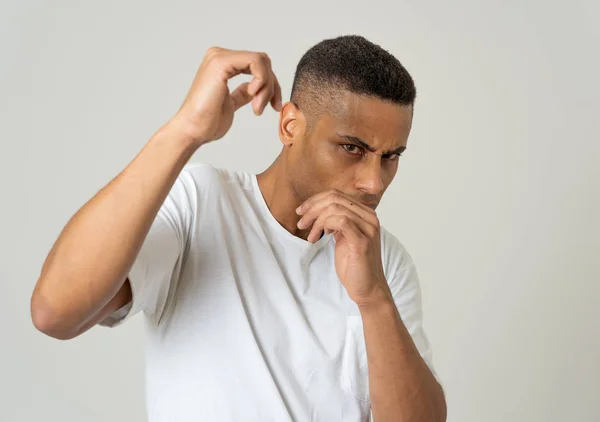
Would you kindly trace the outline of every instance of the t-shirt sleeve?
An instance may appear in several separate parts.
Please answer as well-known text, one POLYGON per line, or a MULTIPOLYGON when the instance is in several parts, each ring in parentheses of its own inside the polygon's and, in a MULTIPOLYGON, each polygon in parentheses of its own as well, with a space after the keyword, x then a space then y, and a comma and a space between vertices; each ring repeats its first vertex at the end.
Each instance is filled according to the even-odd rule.
POLYGON ((101 326, 113 327, 119 325, 142 310, 150 320, 157 324, 165 308, 169 295, 177 286, 185 255, 192 225, 194 212, 192 204, 193 190, 193 179, 184 169, 177 179, 160 209, 128 274, 132 292, 132 301, 100 322, 101 326))
POLYGON ((421 356, 438 382, 441 383, 433 365, 432 350, 430 343, 424 329, 423 324, 422 297, 420 283, 416 267, 409 253, 399 241, 386 231, 383 235, 382 250, 384 254, 384 261, 386 269, 386 277, 395 303, 404 324, 411 336, 421 356))

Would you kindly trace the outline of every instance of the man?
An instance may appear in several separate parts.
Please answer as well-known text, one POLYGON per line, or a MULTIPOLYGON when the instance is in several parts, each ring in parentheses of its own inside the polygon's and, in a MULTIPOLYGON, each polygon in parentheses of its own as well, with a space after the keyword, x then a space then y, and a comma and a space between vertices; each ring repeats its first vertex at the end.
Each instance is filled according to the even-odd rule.
POLYGON ((209 48, 180 110, 152 138, 132 162, 73 216, 49 253, 32 296, 31 307, 34 326, 56 339, 74 338, 95 325, 114 326, 143 309, 147 328, 147 406, 149 421, 365 421, 371 411, 374 421, 443 421, 446 417, 445 398, 431 368, 431 350, 422 326, 420 288, 414 264, 403 246, 379 224, 375 209, 395 175, 410 132, 416 89, 406 69, 389 53, 360 36, 345 36, 323 41, 309 50, 298 64, 290 102, 282 105, 279 85, 265 53, 209 48), (260 175, 223 170, 200 164, 185 164, 198 148, 227 134, 236 110, 249 103, 258 116, 269 103, 280 113, 279 136, 284 148, 274 163, 260 175), (252 74, 252 80, 229 92, 227 81, 240 73, 252 74))

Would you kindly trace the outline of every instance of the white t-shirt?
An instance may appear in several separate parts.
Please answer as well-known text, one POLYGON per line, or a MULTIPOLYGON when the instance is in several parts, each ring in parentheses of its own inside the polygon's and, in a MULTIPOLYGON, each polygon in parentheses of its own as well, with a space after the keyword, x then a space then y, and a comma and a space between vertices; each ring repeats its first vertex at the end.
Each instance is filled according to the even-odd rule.
MULTIPOLYGON (((143 309, 146 319, 146 403, 149 422, 271 422, 321 422, 368 421, 370 413, 367 361, 361 318, 356 304, 350 300, 336 273, 334 262, 335 238, 327 234, 313 244, 291 234, 276 221, 263 198, 254 174, 227 171, 202 164, 187 164, 163 204, 129 274, 134 301, 104 320, 100 325, 115 326, 143 309)), ((430 346, 422 326, 421 294, 416 270, 410 256, 399 241, 382 228, 382 258, 387 280, 403 321, 425 361, 433 371, 430 346)))

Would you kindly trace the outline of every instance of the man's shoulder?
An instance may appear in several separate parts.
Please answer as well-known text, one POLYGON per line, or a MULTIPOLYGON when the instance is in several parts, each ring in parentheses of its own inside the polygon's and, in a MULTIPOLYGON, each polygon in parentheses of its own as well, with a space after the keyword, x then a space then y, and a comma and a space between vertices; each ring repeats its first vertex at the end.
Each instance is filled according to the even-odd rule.
POLYGON ((229 178, 233 172, 225 169, 214 166, 214 165, 202 162, 195 162, 191 163, 187 163, 182 170, 180 177, 185 177, 187 176, 193 178, 197 183, 201 184, 211 180, 212 182, 225 180, 229 178))
POLYGON ((392 268, 404 268, 413 265, 412 258, 404 244, 394 235, 384 227, 380 225, 381 241, 381 248, 384 267, 388 270, 392 270, 392 268))
POLYGON ((237 184, 244 184, 247 178, 245 173, 230 170, 202 162, 194 162, 192 163, 187 163, 180 174, 179 179, 186 184, 192 184, 199 191, 216 191, 222 188, 237 184))
POLYGON ((214 212, 219 212, 221 207, 225 204, 232 210, 245 209, 244 202, 249 196, 249 192, 253 192, 252 174, 239 171, 234 171, 201 162, 187 163, 178 177, 173 190, 173 196, 175 200, 189 203, 194 213, 207 216, 214 212))
POLYGON ((393 234, 382 225, 380 227, 380 231, 382 246, 385 250, 392 249, 390 250, 400 251, 405 250, 403 243, 393 234))

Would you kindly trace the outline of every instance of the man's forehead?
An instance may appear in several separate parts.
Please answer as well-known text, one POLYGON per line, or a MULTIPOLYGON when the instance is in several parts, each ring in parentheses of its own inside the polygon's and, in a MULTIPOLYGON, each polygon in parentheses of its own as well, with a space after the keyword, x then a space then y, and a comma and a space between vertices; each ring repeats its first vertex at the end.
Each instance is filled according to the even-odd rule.
POLYGON ((405 106, 380 99, 361 96, 352 95, 339 102, 339 104, 331 108, 331 115, 338 126, 346 126, 348 130, 354 130, 364 128, 370 131, 389 128, 392 132, 406 132, 410 127, 412 123, 412 106, 405 106))
POLYGON ((398 115, 387 118, 382 118, 374 119, 367 117, 348 116, 345 118, 337 118, 333 117, 328 123, 328 129, 333 135, 350 140, 355 140, 364 142, 378 149, 382 148, 388 150, 393 150, 406 145, 410 131, 410 122, 405 121, 402 117, 398 115))

